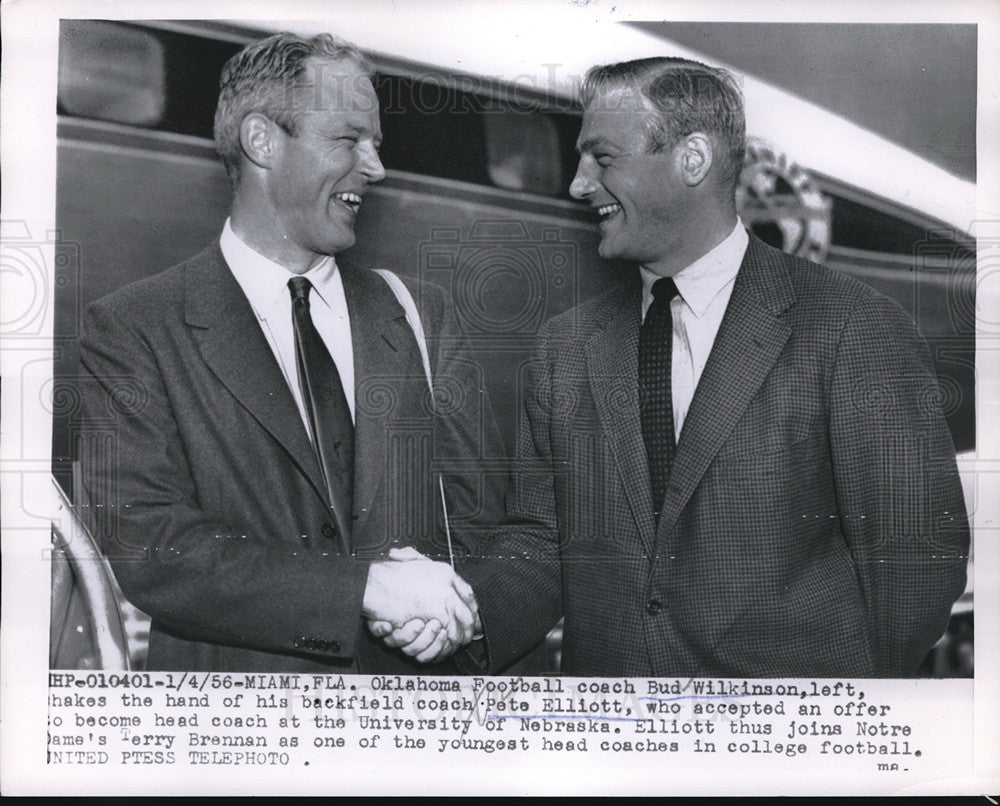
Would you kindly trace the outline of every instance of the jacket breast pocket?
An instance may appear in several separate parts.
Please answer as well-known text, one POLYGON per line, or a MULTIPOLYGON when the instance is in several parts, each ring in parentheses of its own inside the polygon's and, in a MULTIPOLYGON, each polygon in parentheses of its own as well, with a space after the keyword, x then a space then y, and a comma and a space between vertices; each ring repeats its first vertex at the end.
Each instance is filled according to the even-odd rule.
POLYGON ((765 431, 758 434, 750 433, 739 433, 727 440, 716 456, 716 462, 731 463, 738 463, 779 460, 785 456, 798 456, 821 450, 827 444, 827 436, 825 430, 802 434, 792 428, 783 433, 765 431))
POLYGON ((827 440, 828 424, 827 401, 820 391, 822 379, 805 366, 779 363, 747 403, 745 408, 729 430, 717 454, 719 458, 739 460, 805 450, 810 447, 810 441, 827 440))

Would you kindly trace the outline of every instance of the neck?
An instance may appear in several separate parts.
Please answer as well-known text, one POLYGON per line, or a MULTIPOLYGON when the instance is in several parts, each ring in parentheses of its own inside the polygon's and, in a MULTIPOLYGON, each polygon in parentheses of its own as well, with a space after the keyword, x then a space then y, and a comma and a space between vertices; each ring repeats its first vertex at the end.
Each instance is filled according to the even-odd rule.
POLYGON ((724 207, 695 214, 679 228, 679 236, 675 245, 668 256, 654 263, 644 266, 659 277, 672 277, 722 243, 732 232, 737 220, 735 205, 724 207))
POLYGON ((303 274, 319 261, 321 257, 303 250, 294 244, 280 232, 276 230, 277 218, 266 209, 260 209, 260 204, 254 201, 260 196, 241 194, 237 188, 230 216, 231 226, 234 232, 244 243, 255 251, 294 274, 303 274))

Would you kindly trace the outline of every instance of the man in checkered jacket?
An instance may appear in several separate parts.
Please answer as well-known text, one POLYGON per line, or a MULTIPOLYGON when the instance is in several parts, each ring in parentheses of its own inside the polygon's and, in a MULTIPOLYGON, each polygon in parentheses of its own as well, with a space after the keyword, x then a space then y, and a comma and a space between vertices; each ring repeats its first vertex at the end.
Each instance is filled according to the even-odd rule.
MULTIPOLYGON (((746 144, 741 93, 728 73, 681 59, 648 59, 591 69, 584 83, 580 162, 569 192, 590 204, 600 219, 600 255, 639 264, 629 282, 549 322, 541 335, 523 404, 518 449, 519 468, 508 497, 506 521, 462 572, 476 592, 484 640, 473 645, 480 667, 497 672, 525 653, 563 616, 562 673, 581 676, 892 677, 911 676, 947 626, 951 605, 964 589, 970 535, 951 439, 939 407, 937 382, 927 348, 901 307, 854 279, 774 250, 746 232, 736 213, 735 188, 746 144)), ((428 641, 416 621, 385 638, 412 654, 428 641)))

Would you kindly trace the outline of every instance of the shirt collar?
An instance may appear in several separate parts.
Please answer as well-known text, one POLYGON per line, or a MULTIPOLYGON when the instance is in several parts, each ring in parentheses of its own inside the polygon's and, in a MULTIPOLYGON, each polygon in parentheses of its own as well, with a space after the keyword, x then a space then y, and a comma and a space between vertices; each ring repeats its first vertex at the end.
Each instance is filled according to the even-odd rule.
MULTIPOLYGON (((278 305, 283 312, 288 309, 289 294, 286 283, 295 275, 286 268, 264 256, 247 245, 232 229, 231 222, 227 217, 220 239, 220 247, 226 261, 258 317, 265 318, 278 305)), ((312 283, 314 293, 329 306, 333 304, 335 285, 339 280, 337 265, 333 257, 327 256, 303 275, 312 283)), ((311 293, 310 300, 315 299, 311 293)))
MULTIPOLYGON (((734 280, 741 264, 749 242, 749 237, 741 220, 739 216, 731 233, 720 244, 673 276, 680 295, 696 317, 701 318, 719 292, 734 280)), ((661 278, 645 267, 640 267, 643 287, 644 311, 648 306, 652 298, 652 284, 661 278)))

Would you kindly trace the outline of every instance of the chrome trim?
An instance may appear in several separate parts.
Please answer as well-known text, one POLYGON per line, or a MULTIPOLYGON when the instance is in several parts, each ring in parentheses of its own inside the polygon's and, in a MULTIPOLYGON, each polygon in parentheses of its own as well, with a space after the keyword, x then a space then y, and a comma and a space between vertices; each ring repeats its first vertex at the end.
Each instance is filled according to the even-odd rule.
POLYGON ((117 586, 107 560, 99 550, 96 543, 58 483, 52 478, 57 500, 57 520, 53 520, 52 527, 54 551, 61 551, 70 565, 93 623, 93 633, 96 639, 100 670, 130 670, 130 664, 126 634, 116 595, 117 586))

